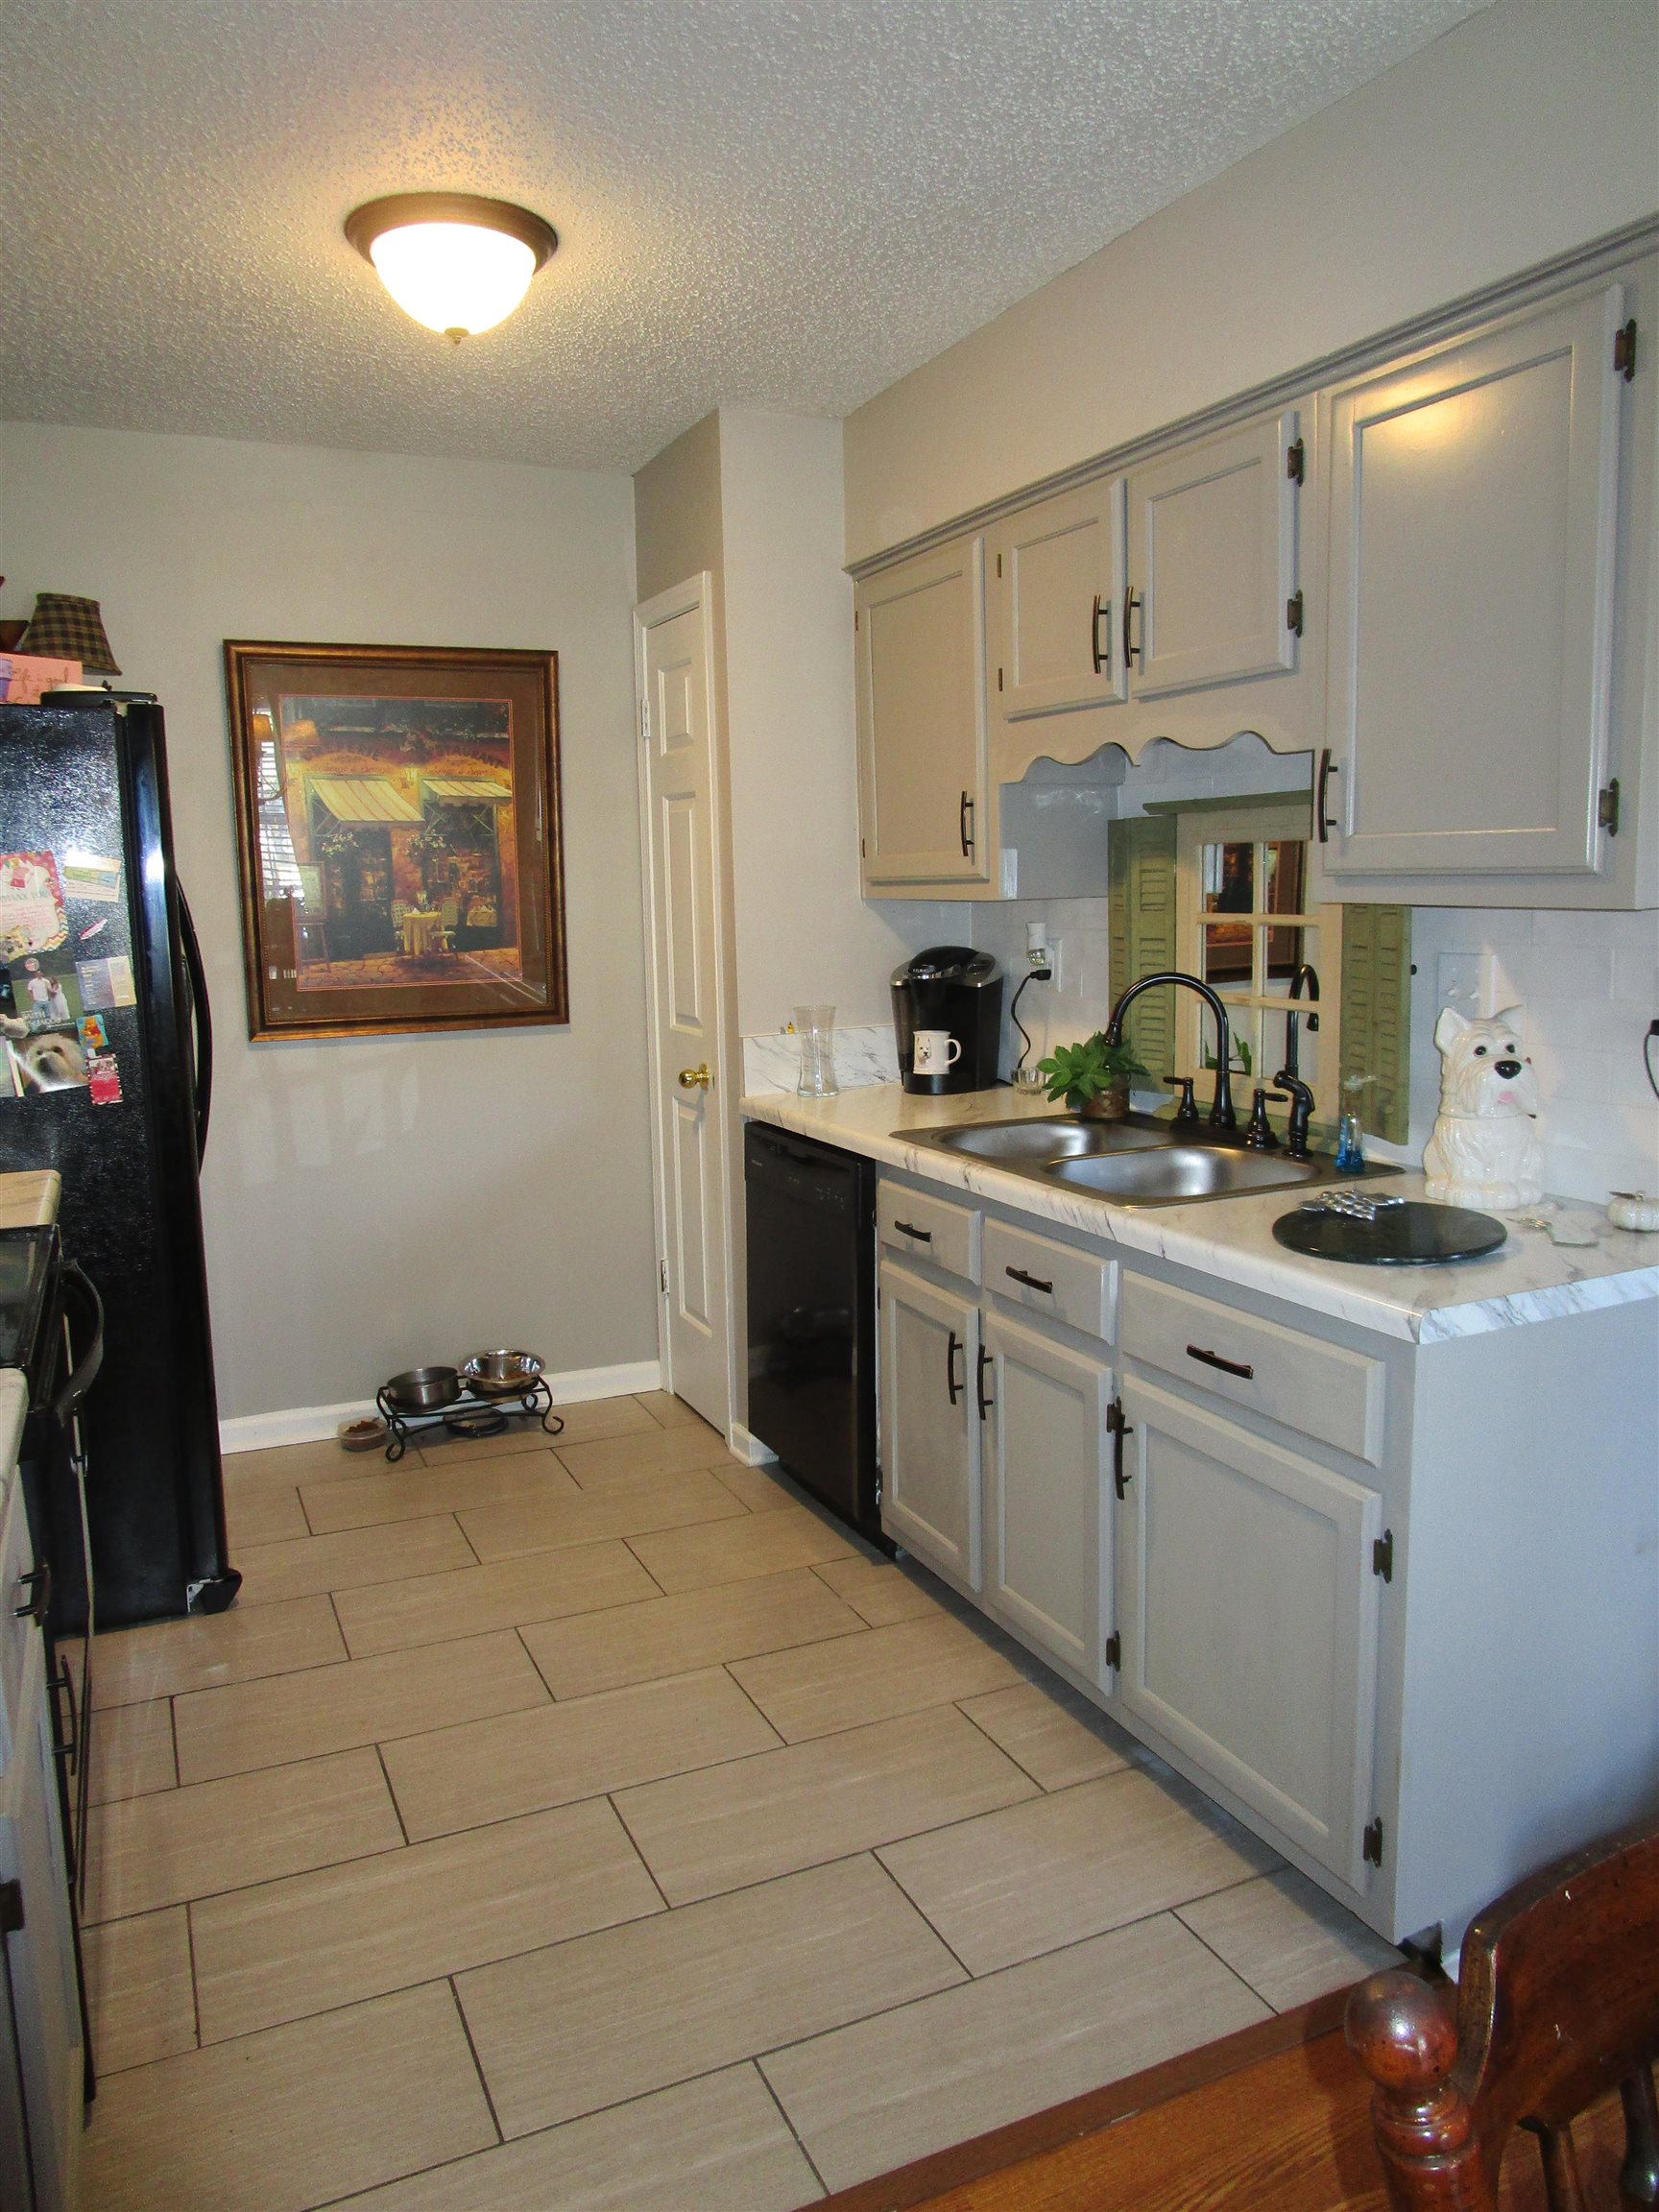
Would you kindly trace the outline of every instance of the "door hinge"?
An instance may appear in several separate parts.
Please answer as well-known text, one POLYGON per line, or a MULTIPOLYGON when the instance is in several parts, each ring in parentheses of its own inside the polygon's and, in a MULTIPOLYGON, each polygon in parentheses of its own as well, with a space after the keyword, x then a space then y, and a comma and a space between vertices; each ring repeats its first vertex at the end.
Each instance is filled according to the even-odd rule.
POLYGON ((20 1882, 15 1880, 0 1881, 0 1936, 21 1932, 25 1925, 23 1895, 20 1882))
POLYGON ((1362 1860, 1380 1868, 1382 1862, 1383 1837, 1383 1824, 1381 1815, 1374 1817, 1364 1830, 1362 1837, 1362 1860))
POLYGON ((1286 601, 1285 617, 1286 630, 1299 637, 1303 634, 1304 620, 1304 593, 1299 589, 1286 601))
POLYGON ((1121 1671, 1121 1647, 1120 1632, 1114 1631, 1106 1641, 1104 1648, 1105 1665, 1115 1671, 1121 1671))
POLYGON ((1393 1534, 1390 1528, 1372 1543, 1372 1574, 1391 1584, 1393 1568, 1393 1534))
POLYGON ((1615 778, 1599 794, 1597 820, 1598 828, 1615 836, 1619 831, 1621 791, 1619 779, 1615 778))
POLYGON ((1300 436, 1287 446, 1286 457, 1286 472, 1287 479, 1299 485, 1305 484, 1306 454, 1305 442, 1300 436))
POLYGON ((669 1287, 667 1261, 663 1258, 660 1260, 659 1267, 660 1277, 660 1287, 661 1294, 666 1295, 669 1287))
POLYGON ((1638 339, 1637 323, 1631 318, 1616 332, 1613 355, 1613 370, 1627 382, 1632 381, 1635 373, 1638 339))
POLYGON ((642 701, 640 705, 640 733, 642 741, 649 743, 651 733, 649 701, 642 701))

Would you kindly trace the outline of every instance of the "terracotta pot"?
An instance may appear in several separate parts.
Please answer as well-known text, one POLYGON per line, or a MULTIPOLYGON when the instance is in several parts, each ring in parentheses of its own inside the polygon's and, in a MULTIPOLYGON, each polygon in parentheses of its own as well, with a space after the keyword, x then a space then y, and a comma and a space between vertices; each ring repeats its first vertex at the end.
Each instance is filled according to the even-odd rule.
POLYGON ((1126 1080, 1119 1084, 1114 1084, 1105 1092, 1087 1101, 1080 1110, 1082 1118, 1107 1120, 1117 1120, 1126 1118, 1130 1110, 1129 1085, 1126 1080))

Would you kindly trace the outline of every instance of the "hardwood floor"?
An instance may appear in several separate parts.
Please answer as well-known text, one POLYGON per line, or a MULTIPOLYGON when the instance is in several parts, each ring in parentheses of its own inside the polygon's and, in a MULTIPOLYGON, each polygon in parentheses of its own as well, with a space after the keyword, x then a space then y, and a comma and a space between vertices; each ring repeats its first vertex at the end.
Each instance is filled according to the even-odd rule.
MULTIPOLYGON (((825 2199, 819 2212, 1390 2212, 1370 2128, 1368 2084, 1345 2045, 1340 2024, 1345 1993, 1340 1991, 986 2136, 825 2199)), ((1618 2170, 1623 2151, 1621 2106, 1616 2091, 1591 2111, 1575 2129, 1588 2203, 1619 2212, 1618 2170)), ((1523 2135, 1512 2145, 1501 2180, 1500 2212, 1547 2212, 1535 2147, 1523 2135)))

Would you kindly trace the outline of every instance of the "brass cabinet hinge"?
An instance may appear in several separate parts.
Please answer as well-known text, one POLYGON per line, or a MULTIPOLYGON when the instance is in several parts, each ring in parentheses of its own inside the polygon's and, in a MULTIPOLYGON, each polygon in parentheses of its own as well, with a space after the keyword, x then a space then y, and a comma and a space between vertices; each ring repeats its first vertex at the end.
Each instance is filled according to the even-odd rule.
POLYGON ((1621 789, 1619 781, 1616 777, 1599 794, 1597 820, 1598 828, 1615 836, 1619 831, 1621 789))
POLYGON ((1363 1831, 1362 1839, 1362 1860, 1380 1868, 1382 1862, 1383 1837, 1383 1823, 1380 1815, 1373 1818, 1363 1831))
POLYGON ((1613 355, 1613 370, 1628 383, 1634 378, 1637 357, 1637 322, 1631 318, 1616 332, 1613 355))
POLYGON ((1372 1574, 1391 1584, 1393 1568, 1393 1534, 1390 1528, 1372 1543, 1372 1574))
POLYGON ((1304 594, 1299 589, 1286 603, 1286 628, 1299 637, 1303 633, 1304 621, 1304 594))
POLYGON ((1104 1648, 1105 1666, 1115 1671, 1121 1671, 1121 1648, 1120 1632, 1114 1631, 1107 1639, 1104 1648))
POLYGON ((1287 446, 1286 458, 1286 471, 1287 479, 1299 485, 1305 484, 1306 451, 1304 440, 1299 437, 1287 446))

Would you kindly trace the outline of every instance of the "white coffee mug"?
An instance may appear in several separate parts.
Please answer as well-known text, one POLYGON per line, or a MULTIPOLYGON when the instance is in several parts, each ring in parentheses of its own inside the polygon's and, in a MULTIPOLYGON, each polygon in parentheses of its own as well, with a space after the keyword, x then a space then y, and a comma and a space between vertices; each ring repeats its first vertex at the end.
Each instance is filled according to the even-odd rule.
POLYGON ((948 1031, 928 1029, 915 1031, 913 1041, 913 1071, 919 1074, 942 1074, 961 1057, 962 1044, 948 1031))

